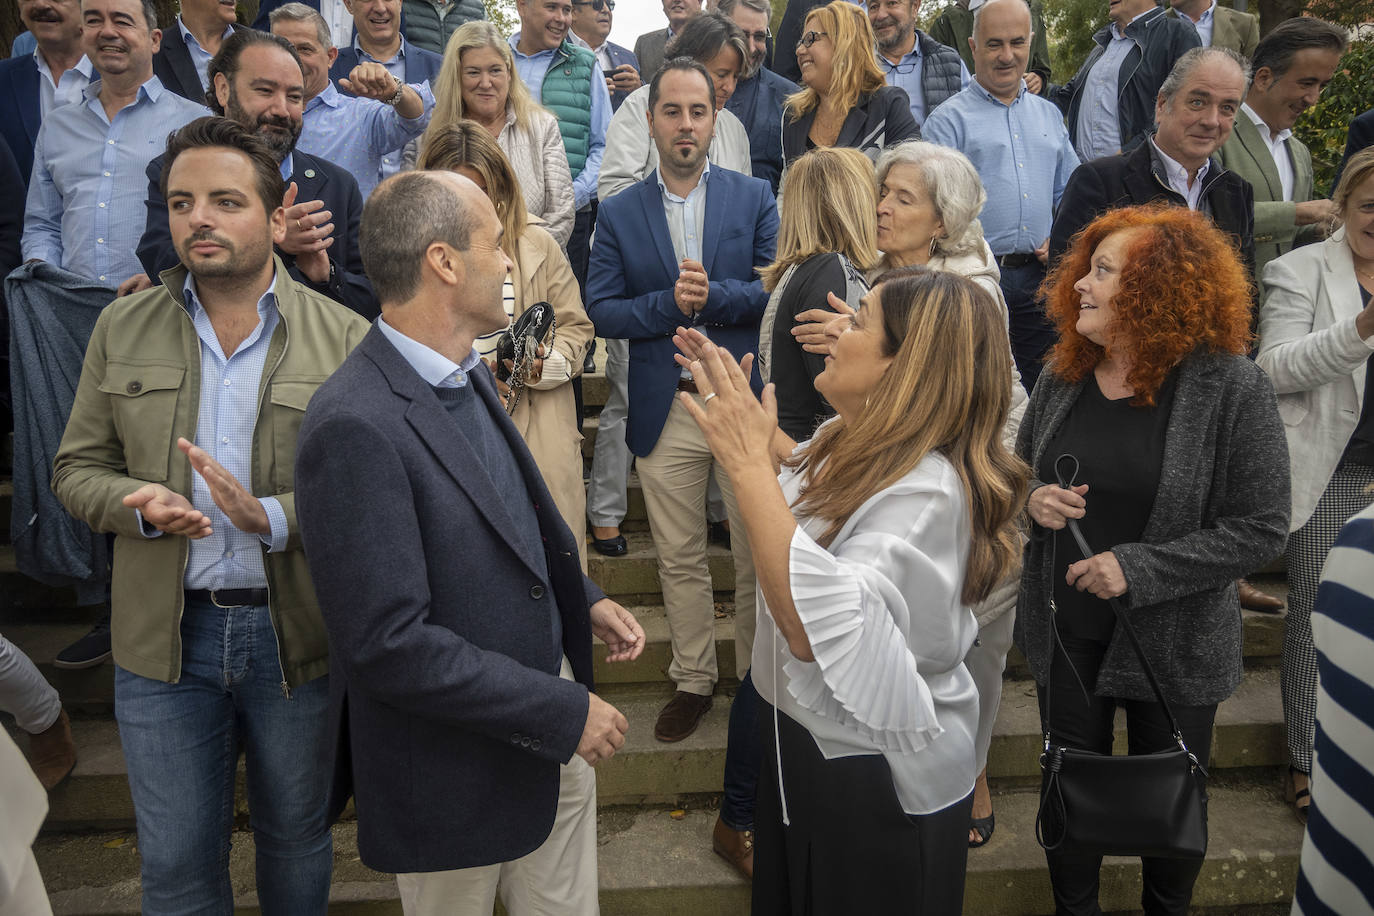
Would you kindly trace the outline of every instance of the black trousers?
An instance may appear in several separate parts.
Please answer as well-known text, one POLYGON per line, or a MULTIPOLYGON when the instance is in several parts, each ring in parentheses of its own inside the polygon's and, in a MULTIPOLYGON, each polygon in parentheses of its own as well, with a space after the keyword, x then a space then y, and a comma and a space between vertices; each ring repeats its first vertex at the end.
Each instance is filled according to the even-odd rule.
POLYGON ((880 754, 825 759, 808 730, 785 715, 778 713, 778 742, 774 740, 774 706, 759 698, 757 718, 763 749, 755 818, 755 867, 752 902, 752 916, 851 916, 858 913, 958 916, 962 908, 972 794, 940 811, 920 816, 906 815, 899 804, 887 760, 880 754), (778 781, 778 745, 781 749, 789 825, 784 825, 778 781))
MULTIPOLYGON (((1056 651, 1051 670, 1051 741, 1056 744, 1107 754, 1112 752, 1114 714, 1118 706, 1126 711, 1128 754, 1146 754, 1168 749, 1174 746, 1168 722, 1159 703, 1097 696, 1092 693, 1107 645, 1097 641, 1063 636, 1064 649, 1056 651), (1064 661, 1066 654, 1086 689, 1087 698, 1064 661)), ((1093 916, 1101 913, 1098 900, 1101 857, 1047 850, 1046 855, 1058 915, 1093 916)), ((1142 907, 1147 916, 1159 914, 1186 914, 1203 859, 1142 858, 1142 907)), ((1204 768, 1208 765, 1216 704, 1188 706, 1170 703, 1187 746, 1204 768)), ((1039 685, 1039 700, 1042 722, 1045 714, 1046 686, 1039 685)))
MULTIPOLYGON (((591 239, 594 230, 597 208, 597 202, 594 198, 588 206, 576 212, 573 231, 569 239, 567 250, 568 259, 578 285, 580 298, 585 310, 587 304, 586 295, 586 285, 589 263, 591 239)), ((584 402, 581 376, 579 375, 572 380, 578 429, 580 433, 583 425, 584 402)), ((592 345, 595 346, 595 337, 592 345)))

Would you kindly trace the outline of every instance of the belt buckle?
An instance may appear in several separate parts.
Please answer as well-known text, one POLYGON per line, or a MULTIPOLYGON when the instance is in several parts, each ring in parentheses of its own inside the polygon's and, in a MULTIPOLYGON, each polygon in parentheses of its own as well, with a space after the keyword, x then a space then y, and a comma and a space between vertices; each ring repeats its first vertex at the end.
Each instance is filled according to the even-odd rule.
POLYGON ((217 596, 219 591, 225 591, 223 590, 219 590, 207 589, 212 604, 217 607, 223 609, 232 609, 240 606, 241 605, 221 604, 217 596))

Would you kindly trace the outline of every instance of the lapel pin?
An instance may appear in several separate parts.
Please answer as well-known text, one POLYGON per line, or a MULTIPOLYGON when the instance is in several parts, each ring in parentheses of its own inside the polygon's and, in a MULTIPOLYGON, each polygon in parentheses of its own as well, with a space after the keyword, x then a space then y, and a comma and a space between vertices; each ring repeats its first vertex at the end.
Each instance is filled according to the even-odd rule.
POLYGON ((304 173, 305 177, 311 179, 315 178, 315 171, 312 169, 307 169, 304 173))

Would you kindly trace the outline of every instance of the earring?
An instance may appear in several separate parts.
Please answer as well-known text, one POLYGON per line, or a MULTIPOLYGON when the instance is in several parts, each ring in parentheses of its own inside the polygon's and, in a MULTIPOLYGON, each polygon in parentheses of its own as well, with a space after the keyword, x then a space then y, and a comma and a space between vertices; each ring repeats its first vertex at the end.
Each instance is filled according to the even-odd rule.
POLYGON ((934 258, 937 248, 937 238, 932 235, 929 245, 929 256, 934 258))

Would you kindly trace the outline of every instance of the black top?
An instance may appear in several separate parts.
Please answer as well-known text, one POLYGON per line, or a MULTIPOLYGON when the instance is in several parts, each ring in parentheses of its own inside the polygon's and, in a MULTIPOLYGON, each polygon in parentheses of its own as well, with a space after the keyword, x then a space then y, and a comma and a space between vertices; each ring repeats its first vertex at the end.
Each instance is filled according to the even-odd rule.
MULTIPOLYGON (((1170 373, 1151 407, 1136 407, 1127 398, 1108 400, 1101 391, 1094 376, 1089 376, 1079 397, 1046 447, 1035 477, 1046 482, 1056 482, 1055 460, 1066 453, 1078 458, 1079 468, 1073 484, 1088 484, 1086 513, 1078 525, 1093 552, 1102 553, 1117 545, 1139 542, 1147 525, 1160 484, 1166 430, 1173 403, 1176 373, 1170 373)), ((1054 600, 1058 610, 1060 634, 1109 643, 1115 627, 1115 616, 1107 602, 1065 583, 1067 568, 1083 556, 1067 527, 1054 533, 1054 600)), ((1066 475, 1072 473, 1072 463, 1066 461, 1062 469, 1066 475)))
POLYGON ((779 428, 798 443, 809 439, 818 425, 835 414, 835 409, 814 389, 814 380, 825 369, 825 355, 806 352, 791 333, 799 313, 812 308, 829 308, 827 293, 833 292, 841 299, 846 299, 846 275, 840 258, 836 253, 814 255, 803 262, 793 271, 781 293, 773 324, 770 345, 770 379, 776 386, 779 428))
MULTIPOLYGON (((1343 461, 1374 467, 1374 354, 1366 362, 1365 387, 1361 414, 1343 455, 1343 461)), ((1360 285, 1362 305, 1367 307, 1371 299, 1371 293, 1360 285)))

